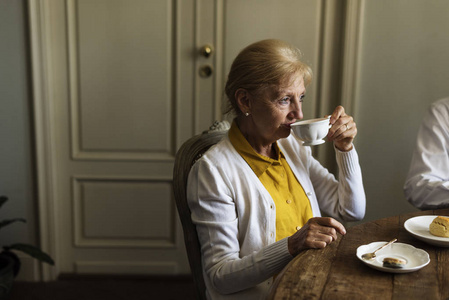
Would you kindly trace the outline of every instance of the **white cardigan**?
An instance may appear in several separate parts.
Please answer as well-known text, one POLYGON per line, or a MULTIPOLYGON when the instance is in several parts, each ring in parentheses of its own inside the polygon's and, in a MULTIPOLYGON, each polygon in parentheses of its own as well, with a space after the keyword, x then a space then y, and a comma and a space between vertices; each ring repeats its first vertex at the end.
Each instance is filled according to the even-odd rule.
MULTIPOLYGON (((202 260, 208 299, 262 299, 266 297, 272 282, 272 277, 281 270, 292 258, 288 250, 287 238, 276 242, 276 208, 273 199, 250 167, 234 148, 227 135, 221 141, 210 149, 193 166, 188 178, 187 198, 192 214, 192 221, 196 225, 202 252, 202 260)), ((313 158, 310 147, 301 146, 291 134, 290 136, 277 142, 283 152, 289 165, 309 198, 314 216, 321 216, 321 212, 340 220, 354 221, 362 219, 365 212, 365 197, 361 171, 355 149, 348 152, 336 151, 340 182, 313 158)))

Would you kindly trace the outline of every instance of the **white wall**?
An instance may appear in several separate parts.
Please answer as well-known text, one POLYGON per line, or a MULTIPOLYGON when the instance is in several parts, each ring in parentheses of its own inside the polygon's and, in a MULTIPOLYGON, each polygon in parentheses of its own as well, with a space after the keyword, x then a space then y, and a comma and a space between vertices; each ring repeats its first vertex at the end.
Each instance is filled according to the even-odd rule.
POLYGON ((35 243, 35 215, 36 208, 33 188, 32 135, 30 126, 31 122, 30 91, 27 46, 26 9, 24 1, 14 0, 0 0, 0 140, 0 194, 8 196, 9 200, 0 210, 0 220, 17 217, 27 218, 27 223, 15 223, 1 230, 1 246, 16 242, 35 243))
POLYGON ((445 0, 424 1, 420 0, 380 0, 374 1, 366 0, 364 4, 361 17, 361 40, 359 52, 360 61, 356 87, 356 115, 359 132, 356 145, 360 154, 368 203, 365 221, 416 210, 405 199, 402 189, 409 166, 419 124, 428 105, 438 99, 449 95, 449 36, 446 31, 449 26, 449 2, 445 0))

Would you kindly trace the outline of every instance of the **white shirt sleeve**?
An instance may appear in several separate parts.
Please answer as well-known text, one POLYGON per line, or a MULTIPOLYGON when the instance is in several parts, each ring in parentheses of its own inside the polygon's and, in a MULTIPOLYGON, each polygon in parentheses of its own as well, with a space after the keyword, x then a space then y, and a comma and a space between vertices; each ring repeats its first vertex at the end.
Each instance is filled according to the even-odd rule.
POLYGON ((357 153, 354 145, 353 149, 347 152, 342 152, 335 148, 339 174, 339 181, 335 179, 334 175, 330 173, 314 159, 309 168, 310 172, 310 177, 317 195, 317 199, 319 206, 323 213, 342 221, 357 221, 364 218, 366 207, 366 198, 364 189, 361 169, 357 153))
POLYGON ((420 209, 431 209, 449 206, 449 98, 445 98, 432 104, 424 118, 418 133, 415 150, 412 159, 409 171, 404 187, 404 192, 407 199, 411 204, 420 209))

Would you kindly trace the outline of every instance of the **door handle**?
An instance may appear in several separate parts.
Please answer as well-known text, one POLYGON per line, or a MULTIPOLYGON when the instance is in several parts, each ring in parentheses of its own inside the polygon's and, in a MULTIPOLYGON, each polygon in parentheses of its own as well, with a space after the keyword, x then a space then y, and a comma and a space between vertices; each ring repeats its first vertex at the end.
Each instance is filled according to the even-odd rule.
POLYGON ((206 58, 208 58, 213 54, 214 50, 213 46, 209 44, 206 44, 200 48, 200 54, 206 58))

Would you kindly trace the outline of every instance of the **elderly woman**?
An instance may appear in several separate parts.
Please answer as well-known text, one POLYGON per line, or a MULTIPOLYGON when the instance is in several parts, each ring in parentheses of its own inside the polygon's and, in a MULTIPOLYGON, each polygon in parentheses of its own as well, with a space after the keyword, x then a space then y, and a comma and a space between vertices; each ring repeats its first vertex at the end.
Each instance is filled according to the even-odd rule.
POLYGON ((279 40, 264 40, 250 45, 241 51, 232 64, 226 86, 226 92, 231 108, 236 116, 227 135, 195 163, 189 175, 187 196, 192 219, 196 225, 202 252, 202 260, 208 299, 263 299, 267 295, 275 275, 296 255, 304 250, 312 248, 324 248, 346 232, 344 227, 338 220, 355 221, 363 218, 365 211, 365 197, 358 157, 352 142, 357 133, 356 124, 340 105, 335 109, 330 118, 329 140, 333 141, 339 170, 338 180, 313 158, 310 147, 304 146, 291 135, 291 124, 303 118, 302 105, 312 75, 309 67, 301 61, 299 50, 279 40), (331 217, 321 217, 322 213, 331 217))

